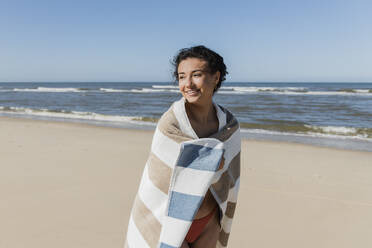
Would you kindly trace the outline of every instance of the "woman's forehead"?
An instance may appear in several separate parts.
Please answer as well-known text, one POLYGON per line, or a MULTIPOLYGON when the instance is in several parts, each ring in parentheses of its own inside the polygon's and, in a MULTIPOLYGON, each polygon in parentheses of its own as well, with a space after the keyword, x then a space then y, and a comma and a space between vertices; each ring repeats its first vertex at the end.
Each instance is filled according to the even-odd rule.
POLYGON ((207 62, 204 60, 197 58, 188 58, 184 60, 182 60, 179 64, 178 69, 178 73, 186 72, 196 70, 205 70, 207 67, 207 62))

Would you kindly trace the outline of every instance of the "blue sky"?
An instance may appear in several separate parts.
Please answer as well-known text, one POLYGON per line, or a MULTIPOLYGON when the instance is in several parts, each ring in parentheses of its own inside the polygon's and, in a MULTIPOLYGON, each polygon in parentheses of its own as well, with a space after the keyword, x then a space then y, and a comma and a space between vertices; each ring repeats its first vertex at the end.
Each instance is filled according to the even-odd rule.
POLYGON ((136 1, 28 0, 0 0, 0 82, 15 81, 152 81, 159 82, 172 80, 170 60, 180 48, 202 44, 214 50, 223 56, 229 72, 227 81, 240 82, 283 81, 372 82, 372 1, 352 0, 348 1, 342 0, 300 0, 294 1, 280 0, 242 1, 176 1, 136 1))

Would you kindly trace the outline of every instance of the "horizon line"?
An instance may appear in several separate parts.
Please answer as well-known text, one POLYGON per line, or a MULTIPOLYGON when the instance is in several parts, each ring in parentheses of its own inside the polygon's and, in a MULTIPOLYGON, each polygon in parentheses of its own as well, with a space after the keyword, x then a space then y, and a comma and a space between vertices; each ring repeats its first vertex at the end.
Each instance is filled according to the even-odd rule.
MULTIPOLYGON (((0 83, 168 83, 173 84, 176 82, 174 81, 0 81, 0 83)), ((372 81, 368 82, 362 81, 225 81, 221 83, 227 83, 372 83, 372 81)))

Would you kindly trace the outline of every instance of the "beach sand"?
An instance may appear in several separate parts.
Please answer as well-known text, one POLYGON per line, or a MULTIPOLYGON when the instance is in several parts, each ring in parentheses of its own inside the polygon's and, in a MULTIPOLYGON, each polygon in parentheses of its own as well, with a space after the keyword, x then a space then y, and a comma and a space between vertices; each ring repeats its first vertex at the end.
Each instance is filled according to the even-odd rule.
MULTIPOLYGON (((123 246, 130 210, 149 151, 153 132, 105 127, 74 123, 68 123, 0 117, 0 248, 7 248, 118 248, 123 246)), ((230 238, 229 247, 278 248, 315 248, 372 247, 372 153, 342 150, 281 142, 253 141, 244 140, 242 144, 242 166, 241 183, 238 204, 230 238)))

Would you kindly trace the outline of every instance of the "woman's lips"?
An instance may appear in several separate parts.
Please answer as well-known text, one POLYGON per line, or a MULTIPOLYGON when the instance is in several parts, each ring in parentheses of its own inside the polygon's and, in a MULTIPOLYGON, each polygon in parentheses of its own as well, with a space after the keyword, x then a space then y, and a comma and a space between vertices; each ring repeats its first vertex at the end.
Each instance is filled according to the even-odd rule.
POLYGON ((199 94, 199 90, 188 90, 184 92, 186 93, 186 94, 190 96, 195 96, 199 94))

